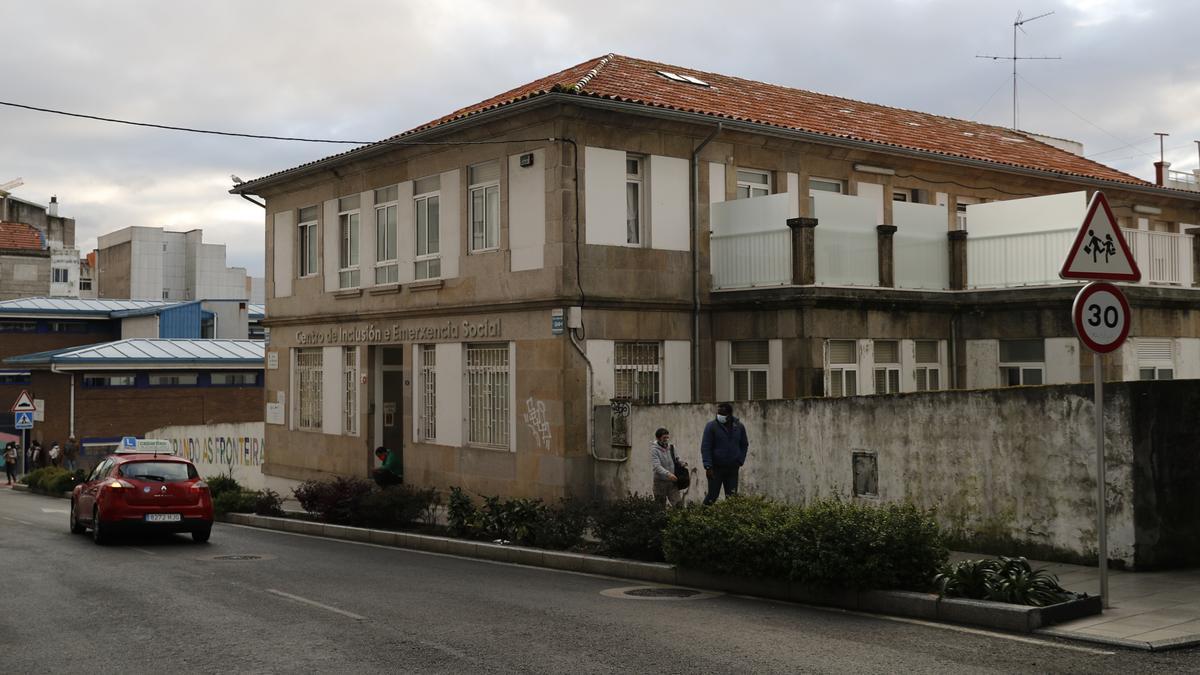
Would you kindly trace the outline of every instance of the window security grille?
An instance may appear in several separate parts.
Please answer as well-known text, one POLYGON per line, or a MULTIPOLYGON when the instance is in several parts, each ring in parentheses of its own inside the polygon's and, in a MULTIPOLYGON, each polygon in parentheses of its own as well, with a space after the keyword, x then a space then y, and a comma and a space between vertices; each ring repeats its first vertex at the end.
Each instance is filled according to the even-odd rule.
POLYGON ((660 344, 655 342, 622 342, 615 345, 615 397, 643 404, 654 404, 660 402, 660 344))
POLYGON ((296 349, 297 400, 298 418, 297 424, 300 429, 320 430, 322 425, 322 366, 323 354, 320 348, 296 349))
POLYGON ((832 397, 849 396, 857 395, 857 346, 855 340, 829 340, 827 344, 827 369, 829 373, 830 383, 828 395, 832 397))
POLYGON ((767 398, 767 376, 769 361, 769 342, 765 340, 759 341, 742 341, 731 343, 731 364, 733 384, 733 400, 758 400, 767 398))
POLYGON ((436 345, 421 345, 421 411, 420 430, 423 440, 430 441, 435 440, 437 436, 436 421, 437 394, 436 389, 436 345))
POLYGON ((343 409, 344 413, 343 428, 344 433, 350 435, 358 435, 358 347, 343 347, 343 368, 344 398, 343 409))
POLYGON ((900 389, 899 348, 899 342, 894 340, 876 340, 874 344, 874 385, 876 394, 885 394, 898 393, 900 389))
POLYGON ((504 448, 509 447, 509 349, 507 344, 467 345, 466 377, 467 381, 469 443, 476 445, 504 448))
POLYGON ((917 366, 915 370, 916 391, 934 391, 940 389, 940 361, 938 340, 917 340, 915 344, 916 360, 917 366))

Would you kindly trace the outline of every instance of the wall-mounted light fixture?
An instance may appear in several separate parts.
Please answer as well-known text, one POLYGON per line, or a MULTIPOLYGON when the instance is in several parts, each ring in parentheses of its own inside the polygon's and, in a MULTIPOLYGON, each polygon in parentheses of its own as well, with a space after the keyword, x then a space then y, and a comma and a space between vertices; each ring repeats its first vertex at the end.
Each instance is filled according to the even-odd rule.
POLYGON ((1134 205, 1132 210, 1136 213, 1150 215, 1161 215, 1162 211, 1162 208, 1145 205, 1134 205))
POLYGON ((855 164, 853 167, 855 171, 866 173, 882 175, 893 175, 896 173, 894 169, 862 164, 855 164))

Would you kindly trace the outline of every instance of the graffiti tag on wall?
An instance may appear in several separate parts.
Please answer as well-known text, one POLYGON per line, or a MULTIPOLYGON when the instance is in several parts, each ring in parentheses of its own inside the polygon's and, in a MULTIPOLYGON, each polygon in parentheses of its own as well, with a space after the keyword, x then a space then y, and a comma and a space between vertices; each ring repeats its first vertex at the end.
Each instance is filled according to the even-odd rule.
POLYGON ((550 426, 547 420, 544 402, 531 397, 526 400, 527 410, 524 416, 524 420, 531 432, 538 447, 550 448, 552 437, 550 426))

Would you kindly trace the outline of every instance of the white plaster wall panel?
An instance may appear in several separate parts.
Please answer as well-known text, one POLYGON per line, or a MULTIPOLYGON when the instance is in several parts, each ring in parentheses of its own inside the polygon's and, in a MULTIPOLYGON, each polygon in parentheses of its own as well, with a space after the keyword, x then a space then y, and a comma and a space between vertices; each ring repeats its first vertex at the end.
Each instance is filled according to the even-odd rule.
POLYGON ((857 390, 860 395, 871 395, 875 394, 874 377, 874 340, 865 339, 857 341, 858 364, 857 379, 857 390))
POLYGON ((965 360, 966 372, 964 388, 969 389, 975 389, 994 388, 999 386, 999 342, 995 340, 965 340, 965 360))
MULTIPOLYGON (((1121 381, 1134 381, 1139 379, 1139 364, 1135 340, 1128 340, 1118 348, 1121 361, 1121 381)), ((1089 367, 1089 379, 1093 371, 1089 367)))
POLYGON ((788 172, 786 175, 786 191, 789 196, 789 206, 788 217, 791 218, 799 217, 799 211, 801 194, 799 188, 799 174, 788 172))
POLYGON ((1079 341, 1075 338, 1046 338, 1045 343, 1045 383, 1050 385, 1061 384, 1071 384, 1080 382, 1080 348, 1079 341))
POLYGON ((726 201, 726 188, 725 184, 726 176, 726 169, 724 164, 713 162, 709 162, 709 204, 726 201))
POLYGON ((893 224, 898 228, 893 238, 894 281, 897 288, 942 290, 949 288, 949 251, 947 233, 947 209, 943 206, 897 202, 893 203, 893 224))
POLYGON ((376 218, 374 196, 373 189, 360 193, 359 240, 359 251, 360 287, 367 288, 375 285, 375 273, 374 268, 376 252, 376 218))
POLYGON ((458 169, 441 174, 440 183, 440 222, 441 278, 457 278, 459 274, 459 257, 462 251, 461 214, 462 193, 460 187, 460 175, 458 169))
POLYGON ((584 196, 585 204, 584 215, 585 243, 596 245, 627 246, 626 219, 626 189, 625 185, 626 167, 626 152, 585 146, 584 185, 584 196))
POLYGON ((338 224, 338 204, 337 199, 325 201, 323 208, 323 218, 320 226, 322 233, 322 251, 323 263, 321 267, 324 273, 324 287, 326 292, 336 291, 338 287, 338 267, 339 263, 338 250, 339 239, 338 224))
POLYGON ((1200 378, 1200 338, 1178 338, 1176 347, 1177 359, 1177 372, 1176 377, 1180 379, 1191 379, 1200 378))
POLYGON ((943 192, 935 192, 935 204, 939 206, 948 207, 949 197, 947 193, 943 192))
POLYGON ((463 385, 463 347, 461 343, 438 343, 435 348, 437 363, 436 371, 437 409, 436 415, 437 427, 437 436, 436 443, 440 445, 459 446, 465 441, 462 430, 466 427, 465 418, 465 403, 463 385))
POLYGON ((665 340, 664 345, 664 364, 662 400, 665 403, 679 403, 691 401, 691 358, 690 341, 682 340, 665 340))
POLYGON ((856 185, 856 195, 868 201, 871 206, 871 212, 874 219, 872 225, 876 225, 883 224, 884 214, 884 189, 882 185, 873 183, 858 182, 856 185))
POLYGON ((715 389, 717 401, 729 401, 733 399, 733 388, 731 368, 731 341, 715 341, 715 389))
MULTIPOLYGON (((1080 395, 1064 389, 1036 388, 982 392, 948 392, 910 397, 867 397, 741 402, 737 414, 748 430, 749 452, 741 477, 744 492, 800 504, 831 497, 851 498, 852 452, 859 447, 878 451, 880 502, 914 501, 921 508, 935 507, 944 525, 979 529, 1000 524, 1016 539, 1037 531, 1039 540, 1084 555, 1095 540, 1079 536, 1094 527, 1093 434, 1090 392, 1080 395)), ((700 436, 713 411, 707 403, 633 407, 628 423, 632 438, 648 438, 659 425, 671 429, 680 458, 698 467, 700 436)), ((1105 397, 1112 495, 1132 495, 1133 443, 1128 393, 1105 397)), ((651 474, 638 462, 597 464, 594 475, 601 497, 650 492, 651 474)), ((1133 499, 1119 496, 1112 503, 1109 524, 1114 558, 1133 561, 1133 499)), ((703 491, 691 490, 685 499, 699 502, 703 491)))
POLYGON ((407 181, 398 184, 397 221, 397 243, 398 279, 401 284, 413 282, 415 275, 414 264, 416 239, 415 224, 415 205, 413 201, 413 181, 407 181))
POLYGON ((686 159, 653 155, 649 159, 648 173, 650 181, 649 198, 650 226, 651 230, 650 243, 653 248, 667 250, 686 251, 690 250, 689 206, 689 163, 686 159))
POLYGON ((780 339, 771 339, 768 344, 769 356, 767 390, 767 397, 771 399, 783 398, 783 353, 782 355, 783 341, 780 339))
POLYGON ((343 387, 342 362, 342 348, 338 346, 323 347, 322 380, 322 432, 331 435, 340 435, 342 431, 342 409, 344 396, 343 387))
MULTIPOLYGON (((971 238, 1035 232, 1046 232, 1066 229, 1077 230, 1086 212, 1086 191, 992 202, 984 204, 972 204, 967 206, 967 216, 971 238)), ((1068 253, 1064 248, 1061 252, 1059 263, 1068 253)))
POLYGON ((900 373, 900 392, 911 392, 916 391, 916 383, 915 370, 916 366, 915 345, 915 340, 908 339, 904 339, 899 341, 900 373))
POLYGON ((871 198, 823 192, 817 192, 812 195, 818 226, 815 232, 815 275, 817 284, 871 286, 878 286, 877 220, 875 204, 871 198))
POLYGON ((613 340, 586 340, 585 348, 593 370, 593 405, 608 405, 615 394, 615 345, 613 340))
POLYGON ((511 252, 511 271, 541 269, 544 265, 544 254, 546 235, 546 221, 545 154, 542 149, 533 151, 533 165, 528 167, 520 167, 520 154, 508 157, 508 213, 509 245, 511 252))

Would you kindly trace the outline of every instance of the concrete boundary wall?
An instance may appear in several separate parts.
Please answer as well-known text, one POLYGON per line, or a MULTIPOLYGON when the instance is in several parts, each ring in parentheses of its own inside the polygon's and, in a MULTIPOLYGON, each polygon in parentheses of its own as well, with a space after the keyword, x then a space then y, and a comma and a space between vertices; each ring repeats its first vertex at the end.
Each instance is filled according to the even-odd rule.
MULTIPOLYGON (((958 535, 1029 542, 1081 558, 1096 556, 1095 499, 1095 445, 1090 384, 825 399, 778 400, 736 403, 735 414, 745 424, 750 442, 749 456, 741 476, 742 492, 799 503, 830 496, 876 502, 907 501, 936 510, 943 525, 958 535), (874 488, 874 495, 856 495, 856 464, 860 492, 874 488)), ((1197 452, 1200 436, 1195 415, 1184 415, 1179 402, 1200 400, 1200 381, 1108 383, 1105 400, 1110 559, 1129 565, 1181 564, 1199 557, 1200 503, 1193 487, 1163 485, 1154 472, 1167 456, 1176 468, 1170 480, 1191 480, 1181 455, 1197 452), (1153 414, 1164 407, 1181 412, 1177 415, 1153 414), (1140 467, 1135 493, 1135 463, 1140 467)), ((630 493, 650 494, 652 487, 648 446, 657 427, 671 430, 679 457, 696 469, 687 501, 701 501, 705 483, 698 449, 704 424, 714 416, 712 404, 633 406, 628 422, 633 457, 627 463, 595 463, 598 496, 610 498, 630 493)), ((597 413, 597 452, 611 456, 607 406, 597 413)))

